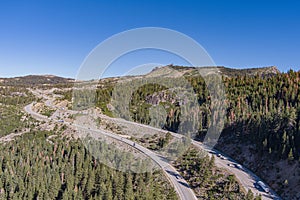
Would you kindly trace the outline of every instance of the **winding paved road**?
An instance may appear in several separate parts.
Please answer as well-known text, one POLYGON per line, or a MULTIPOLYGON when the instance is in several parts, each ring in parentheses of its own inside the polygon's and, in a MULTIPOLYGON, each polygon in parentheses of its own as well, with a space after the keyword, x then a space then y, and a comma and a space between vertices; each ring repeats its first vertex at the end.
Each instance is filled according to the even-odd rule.
MULTIPOLYGON (((181 200, 195 200, 197 199, 193 191, 188 185, 188 184, 184 179, 180 178, 178 178, 179 172, 166 161, 166 159, 160 156, 154 152, 138 144, 134 144, 134 142, 130 140, 120 136, 116 134, 111 133, 107 131, 99 129, 94 129, 79 125, 68 123, 70 122, 65 122, 63 123, 76 128, 89 131, 95 133, 104 135, 120 141, 125 143, 135 148, 152 159, 154 161, 162 168, 168 179, 174 187, 174 188, 181 200)), ((36 119, 40 121, 49 121, 52 119, 45 116, 35 112, 32 109, 33 103, 30 104, 24 107, 24 109, 27 113, 31 115, 36 119)))
MULTIPOLYGON (((192 139, 192 144, 195 146, 200 148, 204 150, 211 156, 215 156, 215 163, 217 167, 224 168, 228 171, 235 175, 238 180, 245 190, 248 191, 249 189, 256 195, 261 195, 263 200, 273 200, 271 199, 281 200, 281 198, 269 187, 270 192, 268 193, 264 192, 261 188, 257 186, 256 182, 262 180, 257 176, 250 170, 242 166, 242 168, 240 169, 234 166, 238 165, 239 163, 233 159, 227 156, 226 156, 221 152, 215 149, 213 149, 205 145, 200 142, 193 140, 192 139), (220 154, 226 159, 223 159, 215 155, 217 155, 220 154)), ((160 131, 165 133, 169 132, 175 137, 179 138, 183 137, 182 135, 172 132, 153 127, 147 125, 141 124, 135 122, 129 121, 119 118, 112 118, 105 115, 101 115, 101 117, 121 122, 122 123, 126 123, 146 128, 151 129, 156 131, 160 131)))
MULTIPOLYGON (((269 187, 270 191, 268 194, 255 185, 257 181, 261 181, 261 179, 248 169, 242 166, 240 169, 234 166, 239 165, 236 161, 220 152, 205 145, 197 141, 192 140, 192 144, 200 148, 205 150, 210 156, 221 154, 223 159, 217 156, 215 156, 215 163, 217 167, 224 168, 236 176, 240 183, 247 192, 249 189, 256 195, 261 195, 263 200, 269 200, 273 199, 280 200, 282 199, 269 187)), ((153 160, 162 168, 173 185, 180 198, 190 200, 197 199, 193 191, 189 187, 186 181, 182 179, 177 179, 175 175, 179 174, 172 166, 156 153, 140 145, 136 144, 135 148, 142 152, 153 160)), ((85 127, 77 125, 72 125, 67 122, 63 122, 69 125, 74 127, 83 129, 106 135, 113 138, 128 144, 132 146, 133 141, 127 139, 116 134, 110 133, 104 130, 96 129, 89 129, 85 127)), ((184 137, 182 135, 172 132, 153 127, 146 125, 118 118, 112 118, 105 115, 101 115, 101 117, 118 121, 125 123, 131 124, 137 126, 163 132, 169 132, 175 137, 180 138, 184 137)), ((32 111, 32 104, 25 106, 25 111, 30 114, 35 118, 39 120, 48 121, 51 119, 47 117, 32 111)), ((48 98, 44 97, 47 101, 47 106, 52 105, 48 98)))

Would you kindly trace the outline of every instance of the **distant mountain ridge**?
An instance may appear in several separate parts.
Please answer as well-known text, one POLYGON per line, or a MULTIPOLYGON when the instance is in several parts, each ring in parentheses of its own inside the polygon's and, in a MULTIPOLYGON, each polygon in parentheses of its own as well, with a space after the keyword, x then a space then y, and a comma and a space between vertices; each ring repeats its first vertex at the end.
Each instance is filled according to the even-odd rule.
MULTIPOLYGON (((197 70, 201 70, 206 69, 206 70, 213 69, 214 71, 218 71, 221 75, 229 77, 240 76, 253 76, 257 75, 265 77, 266 76, 272 76, 281 72, 274 66, 258 68, 239 69, 229 68, 223 66, 203 67, 175 66, 177 65, 168 65, 167 66, 155 67, 150 73, 140 76, 159 76, 163 75, 174 76, 191 76, 195 75, 198 76, 197 70)), ((28 75, 28 76, 9 78, 0 78, 0 84, 5 85, 21 85, 25 86, 32 85, 42 85, 61 84, 72 83, 76 80, 71 78, 66 78, 53 75, 28 75)), ((136 76, 129 76, 127 77, 122 77, 124 79, 131 78, 136 76)), ((120 77, 115 77, 116 79, 120 78, 120 77)))
POLYGON ((0 83, 4 85, 21 85, 25 86, 30 85, 45 85, 50 84, 48 85, 55 84, 61 84, 70 83, 74 81, 74 79, 69 78, 65 78, 57 76, 51 75, 28 75, 28 76, 9 78, 0 78, 0 83))
POLYGON ((253 76, 257 75, 262 76, 271 76, 280 73, 276 66, 263 67, 259 68, 253 68, 237 69, 221 66, 193 67, 177 66, 173 65, 166 65, 168 66, 157 67, 152 70, 148 75, 155 74, 166 74, 170 73, 174 74, 175 71, 178 71, 177 75, 181 74, 182 75, 189 75, 193 76, 194 75, 198 75, 197 70, 209 70, 211 69, 220 73, 221 75, 229 77, 240 76, 253 76), (168 68, 169 70, 166 69, 168 68))

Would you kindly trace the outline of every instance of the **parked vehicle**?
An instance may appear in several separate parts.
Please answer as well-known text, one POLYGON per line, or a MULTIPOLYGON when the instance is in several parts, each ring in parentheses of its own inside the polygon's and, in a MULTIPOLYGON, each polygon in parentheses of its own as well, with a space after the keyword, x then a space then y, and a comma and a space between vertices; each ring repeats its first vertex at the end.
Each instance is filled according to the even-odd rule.
POLYGON ((227 158, 223 156, 220 158, 223 160, 227 160, 227 158))
POLYGON ((175 175, 176 179, 179 179, 181 177, 177 174, 175 175))
POLYGON ((268 187, 261 181, 257 181, 257 185, 259 185, 263 191, 265 191, 267 193, 271 192, 270 191, 268 187))
POLYGON ((239 164, 235 164, 235 167, 239 169, 240 169, 244 168, 239 164))

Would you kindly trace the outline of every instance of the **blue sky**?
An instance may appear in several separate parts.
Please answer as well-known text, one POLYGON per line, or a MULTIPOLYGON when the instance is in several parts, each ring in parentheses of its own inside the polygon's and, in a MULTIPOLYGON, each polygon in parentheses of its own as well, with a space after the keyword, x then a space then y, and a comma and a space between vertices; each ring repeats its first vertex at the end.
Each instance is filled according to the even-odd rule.
MULTIPOLYGON (((69 77, 75 77, 81 64, 90 51, 102 41, 115 34, 130 29, 142 27, 162 27, 172 29, 183 33, 193 38, 206 49, 217 65, 239 68, 276 65, 282 72, 290 69, 299 70, 300 24, 300 4, 296 1, 280 1, 230 0, 216 1, 212 0, 202 1, 151 0, 147 1, 143 0, 137 1, 132 0, 122 1, 74 1, 59 0, 27 1, 0 0, 0 77, 7 77, 31 74, 51 74, 69 77)), ((122 59, 115 63, 115 69, 108 74, 112 76, 125 71, 126 67, 139 65, 144 63, 185 64, 183 60, 175 56, 156 51, 146 51, 131 55, 122 62, 122 59)))

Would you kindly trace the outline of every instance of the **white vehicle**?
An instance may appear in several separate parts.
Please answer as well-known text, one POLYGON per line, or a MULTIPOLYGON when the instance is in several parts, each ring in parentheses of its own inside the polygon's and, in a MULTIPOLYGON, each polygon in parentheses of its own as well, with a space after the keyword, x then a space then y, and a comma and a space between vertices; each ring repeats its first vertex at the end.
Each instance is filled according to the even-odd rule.
POLYGON ((244 168, 239 164, 235 164, 235 167, 239 169, 240 169, 244 168))
POLYGON ((220 154, 217 154, 217 157, 221 158, 223 160, 227 160, 227 158, 220 154))
POLYGON ((263 190, 264 191, 267 193, 271 192, 270 191, 268 187, 261 181, 257 181, 257 183, 263 190))
POLYGON ((227 158, 223 156, 219 157, 223 160, 227 160, 227 158))
POLYGON ((229 162, 228 166, 233 167, 235 167, 235 165, 230 163, 229 162))

